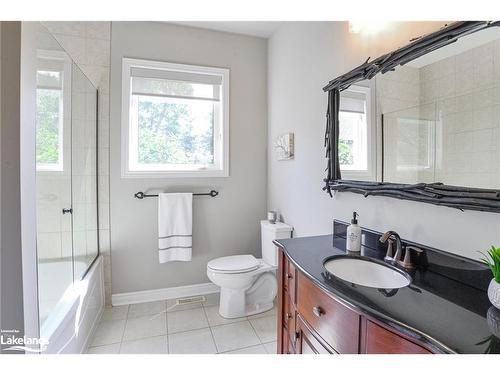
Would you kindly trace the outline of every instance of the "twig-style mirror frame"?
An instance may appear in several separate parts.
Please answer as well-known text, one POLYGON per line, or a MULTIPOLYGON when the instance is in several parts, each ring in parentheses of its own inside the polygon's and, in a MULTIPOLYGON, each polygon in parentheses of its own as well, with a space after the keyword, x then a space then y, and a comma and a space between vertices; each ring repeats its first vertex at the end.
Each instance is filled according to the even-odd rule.
POLYGON ((462 210, 474 210, 494 212, 500 212, 500 190, 461 187, 435 183, 400 184, 394 183, 342 180, 341 175, 338 150, 339 136, 339 118, 340 92, 348 88, 355 83, 372 78, 379 73, 386 73, 415 59, 449 44, 456 42, 459 38, 487 28, 500 26, 500 21, 462 21, 450 24, 437 31, 415 39, 405 46, 371 61, 367 61, 349 72, 330 81, 323 89, 328 95, 327 119, 326 124, 325 139, 326 157, 328 161, 324 190, 332 197, 332 191, 344 191, 362 194, 366 196, 384 196, 433 204, 452 207, 462 210))

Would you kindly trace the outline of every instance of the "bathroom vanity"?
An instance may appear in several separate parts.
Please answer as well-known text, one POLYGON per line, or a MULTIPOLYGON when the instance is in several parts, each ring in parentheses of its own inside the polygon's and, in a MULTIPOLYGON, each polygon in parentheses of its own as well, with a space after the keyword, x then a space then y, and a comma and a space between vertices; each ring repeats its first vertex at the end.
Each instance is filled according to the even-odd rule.
POLYGON ((420 246, 424 252, 414 256, 415 269, 407 272, 411 281, 408 286, 395 289, 380 289, 358 285, 333 276, 323 266, 324 260, 334 256, 362 257, 381 263, 386 253, 387 245, 380 243, 380 233, 363 229, 362 254, 345 254, 345 223, 334 222, 334 235, 279 240, 273 241, 279 248, 278 292, 278 354, 338 353, 387 354, 391 353, 410 354, 455 353, 496 353, 500 351, 500 339, 492 333, 499 332, 500 312, 490 305, 485 291, 490 278, 489 272, 482 264, 435 249, 403 241, 403 248, 410 246, 420 246))

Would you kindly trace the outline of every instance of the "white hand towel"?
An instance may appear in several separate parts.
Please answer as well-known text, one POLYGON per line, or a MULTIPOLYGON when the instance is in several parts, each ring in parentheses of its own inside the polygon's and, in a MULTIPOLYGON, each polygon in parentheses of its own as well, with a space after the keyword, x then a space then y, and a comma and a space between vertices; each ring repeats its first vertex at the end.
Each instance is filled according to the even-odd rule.
POLYGON ((158 201, 158 221, 159 243, 159 262, 163 263, 171 261, 191 261, 192 257, 192 193, 170 193, 168 194, 159 194, 158 201))

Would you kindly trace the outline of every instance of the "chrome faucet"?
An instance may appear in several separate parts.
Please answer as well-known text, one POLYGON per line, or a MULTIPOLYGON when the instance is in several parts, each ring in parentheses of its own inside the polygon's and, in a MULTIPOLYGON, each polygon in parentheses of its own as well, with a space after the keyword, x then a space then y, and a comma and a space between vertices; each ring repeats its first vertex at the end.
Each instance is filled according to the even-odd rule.
POLYGON ((415 251, 419 254, 423 253, 423 250, 414 246, 408 245, 405 249, 404 259, 402 259, 402 245, 400 236, 394 231, 387 231, 380 237, 379 241, 382 243, 388 242, 388 247, 386 255, 384 258, 384 260, 396 263, 406 269, 413 269, 414 267, 411 261, 411 251, 415 251), (393 241, 391 238, 392 236, 395 240, 396 244, 396 251, 393 257, 393 241))

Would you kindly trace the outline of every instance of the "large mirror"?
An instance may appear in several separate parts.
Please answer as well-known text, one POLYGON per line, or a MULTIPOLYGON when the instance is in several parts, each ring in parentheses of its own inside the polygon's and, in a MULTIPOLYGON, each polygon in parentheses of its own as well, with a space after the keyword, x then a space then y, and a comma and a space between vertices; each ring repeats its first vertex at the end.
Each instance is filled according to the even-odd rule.
POLYGON ((380 151, 383 163, 381 181, 410 184, 441 182, 447 185, 493 189, 500 189, 500 28, 492 27, 465 36, 453 43, 409 62, 405 65, 385 74, 376 75, 377 117, 381 119, 382 147, 380 151))
POLYGON ((466 209, 500 211, 500 28, 493 22, 457 22, 372 62, 368 62, 348 73, 331 81, 325 90, 329 92, 327 135, 327 156, 329 160, 326 189, 362 193, 366 195, 385 195, 466 209))

